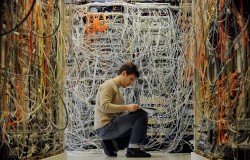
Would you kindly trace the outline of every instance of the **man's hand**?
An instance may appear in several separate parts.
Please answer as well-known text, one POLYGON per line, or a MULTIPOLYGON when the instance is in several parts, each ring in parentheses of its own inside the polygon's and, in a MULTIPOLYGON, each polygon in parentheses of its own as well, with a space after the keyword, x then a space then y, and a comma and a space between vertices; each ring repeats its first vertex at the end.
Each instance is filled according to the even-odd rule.
POLYGON ((125 109, 126 111, 133 112, 137 111, 139 108, 140 107, 136 104, 130 104, 126 106, 125 109))

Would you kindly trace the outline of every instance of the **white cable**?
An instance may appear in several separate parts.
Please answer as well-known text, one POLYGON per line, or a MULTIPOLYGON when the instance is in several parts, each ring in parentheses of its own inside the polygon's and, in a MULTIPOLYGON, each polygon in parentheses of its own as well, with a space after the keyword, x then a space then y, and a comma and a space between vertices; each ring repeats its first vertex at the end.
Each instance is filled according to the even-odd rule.
MULTIPOLYGON (((68 61, 71 61, 66 71, 65 94, 65 99, 69 113, 70 120, 68 128, 65 131, 65 142, 66 150, 83 150, 100 146, 100 139, 95 133, 93 127, 94 118, 93 113, 95 98, 99 85, 108 79, 114 77, 121 64, 128 61, 131 61, 138 65, 141 71, 141 75, 139 79, 133 86, 123 90, 124 93, 125 103, 138 103, 143 106, 150 106, 157 107, 160 112, 150 117, 150 121, 154 119, 156 123, 148 126, 148 134, 151 134, 147 148, 151 148, 156 150, 171 151, 176 149, 184 144, 183 138, 186 136, 182 133, 190 131, 189 127, 192 123, 191 114, 189 105, 190 103, 191 87, 184 84, 182 80, 183 73, 181 72, 185 66, 185 61, 181 46, 182 36, 181 31, 175 23, 178 16, 173 16, 172 12, 167 6, 159 7, 152 7, 148 6, 144 7, 124 3, 120 3, 124 7, 125 13, 119 14, 114 14, 107 19, 107 25, 108 29, 104 33, 96 32, 92 34, 87 34, 84 29, 80 30, 79 28, 85 28, 84 24, 81 20, 72 24, 71 29, 74 36, 72 40, 73 47, 67 50, 74 51, 67 54, 68 61), (152 132, 154 130, 158 133, 152 132)), ((81 19, 86 15, 89 4, 85 6, 76 6, 79 8, 86 8, 85 15, 76 12, 72 14, 73 19, 81 19)))

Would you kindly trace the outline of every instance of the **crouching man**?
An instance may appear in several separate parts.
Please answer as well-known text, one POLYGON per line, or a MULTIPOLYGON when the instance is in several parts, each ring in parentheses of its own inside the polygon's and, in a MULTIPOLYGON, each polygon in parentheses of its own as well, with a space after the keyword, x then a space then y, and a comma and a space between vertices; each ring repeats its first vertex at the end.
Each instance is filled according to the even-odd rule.
POLYGON ((148 119, 148 115, 144 110, 140 109, 137 104, 124 104, 123 96, 120 90, 121 87, 125 88, 133 84, 134 81, 139 78, 139 72, 137 66, 132 63, 124 63, 118 71, 117 75, 112 79, 110 79, 101 84, 98 90, 96 98, 94 126, 98 135, 103 139, 102 144, 104 151, 107 156, 117 156, 116 152, 120 149, 127 148, 126 157, 151 157, 151 155, 143 150, 144 146, 146 142, 146 138, 148 119))

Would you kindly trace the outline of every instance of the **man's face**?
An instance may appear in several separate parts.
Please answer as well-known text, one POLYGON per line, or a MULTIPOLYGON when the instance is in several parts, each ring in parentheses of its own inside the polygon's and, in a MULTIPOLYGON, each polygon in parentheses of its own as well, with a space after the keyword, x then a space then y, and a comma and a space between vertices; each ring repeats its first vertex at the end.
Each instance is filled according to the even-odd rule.
POLYGON ((122 74, 121 85, 124 89, 125 88, 133 84, 133 82, 138 78, 133 74, 128 75, 125 70, 124 72, 123 70, 122 74))

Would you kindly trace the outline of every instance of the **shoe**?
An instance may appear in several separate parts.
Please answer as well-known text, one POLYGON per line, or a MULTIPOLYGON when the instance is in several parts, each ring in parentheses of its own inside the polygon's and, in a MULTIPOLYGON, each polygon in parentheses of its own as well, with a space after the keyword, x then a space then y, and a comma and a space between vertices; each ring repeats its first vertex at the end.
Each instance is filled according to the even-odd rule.
POLYGON ((117 155, 115 151, 115 149, 111 140, 102 140, 101 144, 104 150, 104 153, 108 156, 113 157, 117 157, 117 155))
POLYGON ((151 154, 145 152, 140 150, 138 147, 138 149, 136 148, 128 148, 127 150, 126 157, 151 157, 151 154))

